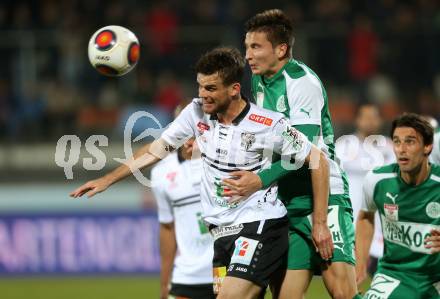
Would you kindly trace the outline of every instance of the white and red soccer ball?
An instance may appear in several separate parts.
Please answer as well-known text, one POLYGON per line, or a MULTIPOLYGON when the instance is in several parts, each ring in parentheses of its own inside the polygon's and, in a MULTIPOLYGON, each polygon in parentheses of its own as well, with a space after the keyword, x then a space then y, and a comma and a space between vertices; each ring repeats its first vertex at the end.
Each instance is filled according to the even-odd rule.
POLYGON ((112 25, 101 28, 94 33, 91 38, 88 45, 88 54, 90 62, 94 68, 98 70, 102 74, 109 76, 121 76, 132 70, 139 60, 140 50, 139 41, 133 32, 121 26, 112 25))

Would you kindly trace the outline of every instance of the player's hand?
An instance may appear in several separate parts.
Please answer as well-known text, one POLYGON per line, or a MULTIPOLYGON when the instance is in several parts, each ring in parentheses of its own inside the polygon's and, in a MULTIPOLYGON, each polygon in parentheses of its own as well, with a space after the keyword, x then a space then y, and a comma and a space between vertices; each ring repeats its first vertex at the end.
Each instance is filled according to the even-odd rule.
POLYGON ((330 231, 327 225, 328 224, 319 224, 319 223, 313 225, 312 234, 312 239, 316 248, 317 251, 324 260, 328 260, 333 257, 333 253, 334 247, 330 231))
POLYGON ((161 286, 161 288, 160 299, 168 299, 169 297, 169 292, 168 285, 164 285, 166 286, 161 286))
POLYGON ((362 263, 357 262, 355 267, 356 277, 356 282, 358 286, 358 287, 366 280, 368 276, 367 269, 366 265, 360 264, 362 263))
POLYGON ((222 194, 226 197, 230 197, 233 198, 230 203, 237 201, 254 193, 262 188, 262 184, 261 180, 258 175, 252 172, 248 171, 237 171, 229 173, 232 178, 222 180, 222 183, 229 189, 222 194))
POLYGON ((432 253, 439 253, 440 251, 440 230, 434 229, 432 230, 431 231, 431 236, 427 237, 424 241, 425 245, 425 248, 430 249, 432 253))
POLYGON ((104 177, 101 177, 101 178, 94 180, 89 181, 70 193, 70 196, 75 198, 83 196, 84 194, 88 197, 91 197, 98 193, 99 193, 105 190, 110 186, 110 182, 104 177))

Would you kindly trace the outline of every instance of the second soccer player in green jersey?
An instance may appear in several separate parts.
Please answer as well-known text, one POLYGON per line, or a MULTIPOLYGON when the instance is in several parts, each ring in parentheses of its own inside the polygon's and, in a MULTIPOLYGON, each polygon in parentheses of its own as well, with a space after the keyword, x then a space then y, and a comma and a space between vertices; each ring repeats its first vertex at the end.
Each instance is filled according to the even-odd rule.
POLYGON ((328 105, 326 92, 317 75, 304 64, 292 58, 291 49, 293 42, 292 26, 290 21, 281 10, 268 10, 253 17, 246 23, 246 58, 252 71, 252 93, 257 105, 284 114, 294 126, 327 153, 330 172, 330 186, 328 202, 316 202, 313 197, 313 188, 307 168, 294 171, 285 168, 281 162, 274 163, 271 168, 261 171, 258 175, 242 172, 235 173, 236 180, 225 180, 232 190, 231 194, 246 195, 260 188, 278 181, 280 198, 286 206, 290 220, 288 270, 281 287, 279 298, 303 298, 314 273, 322 273, 327 289, 333 298, 352 298, 357 296, 354 266, 354 234, 351 205, 348 193, 348 185, 345 175, 334 160, 334 151, 333 130, 328 105))
POLYGON ((381 219, 384 242, 384 256, 379 260, 378 269, 374 276, 372 283, 364 298, 391 299, 429 299, 440 298, 440 241, 440 166, 428 163, 428 156, 432 150, 433 130, 427 121, 415 114, 405 114, 394 121, 392 125, 392 133, 393 145, 397 163, 377 168, 368 174, 364 182, 362 208, 358 215, 356 234, 357 279, 359 283, 366 277, 366 266, 368 258, 368 253, 374 229, 374 213, 378 211, 381 219))

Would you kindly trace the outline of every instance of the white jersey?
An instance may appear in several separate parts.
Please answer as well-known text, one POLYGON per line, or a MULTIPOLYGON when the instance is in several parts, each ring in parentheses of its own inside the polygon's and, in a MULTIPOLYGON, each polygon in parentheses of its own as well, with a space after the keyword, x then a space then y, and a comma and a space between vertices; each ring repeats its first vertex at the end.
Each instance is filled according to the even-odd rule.
MULTIPOLYGON (((391 140, 387 137, 381 136, 379 144, 371 142, 375 139, 375 136, 371 136, 367 139, 362 139, 354 134, 352 135, 346 135, 338 139, 336 146, 336 153, 341 161, 341 166, 348 176, 349 186, 349 192, 353 210, 354 222, 356 224, 357 217, 362 205, 362 188, 367 172, 379 166, 389 164, 395 161, 391 140)), ((376 212, 375 219, 375 231, 369 254, 376 257, 381 257, 383 253, 383 239, 379 216, 376 212)))
POLYGON ((222 196, 226 186, 222 185, 223 178, 230 178, 230 172, 238 170, 245 170, 257 172, 263 168, 270 166, 273 152, 281 154, 284 161, 290 161, 289 166, 298 168, 302 166, 311 149, 311 144, 303 134, 291 127, 282 114, 266 110, 248 102, 243 110, 229 126, 219 123, 215 116, 211 116, 203 112, 200 99, 194 99, 192 103, 186 107, 162 135, 163 139, 177 149, 189 138, 195 136, 202 155, 204 172, 202 178, 201 196, 205 222, 219 226, 232 225, 282 217, 287 213, 285 208, 277 197, 277 185, 272 185, 267 188, 259 190, 237 204, 230 204, 227 197, 222 196))
POLYGON ((177 246, 177 252, 174 261, 171 283, 190 285, 197 284, 207 284, 213 282, 212 273, 213 241, 211 236, 201 217, 200 188, 202 164, 200 159, 179 161, 177 153, 173 153, 155 166, 151 173, 152 187, 158 206, 158 215, 160 223, 174 223, 177 246))
POLYGON ((433 147, 432 151, 429 158, 431 163, 440 164, 440 130, 437 129, 436 133, 434 134, 433 147))

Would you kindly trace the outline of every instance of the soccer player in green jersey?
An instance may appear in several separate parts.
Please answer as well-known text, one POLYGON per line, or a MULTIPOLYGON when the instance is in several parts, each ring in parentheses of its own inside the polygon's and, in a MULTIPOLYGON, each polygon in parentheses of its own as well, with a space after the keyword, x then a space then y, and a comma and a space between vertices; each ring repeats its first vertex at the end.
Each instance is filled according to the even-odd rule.
POLYGON ((403 299, 421 299, 440 298, 440 244, 439 240, 440 230, 440 165, 430 164, 428 158, 433 146, 433 129, 427 121, 418 115, 414 114, 404 114, 392 122, 391 136, 397 163, 380 167, 370 172, 365 179, 363 189, 363 204, 357 220, 356 235, 357 279, 359 283, 366 277, 366 266, 369 249, 374 229, 374 212, 379 211, 384 239, 384 255, 379 261, 378 269, 364 298, 403 299))
POLYGON ((268 169, 261 171, 258 175, 242 171, 231 174, 237 179, 223 181, 231 188, 231 195, 247 195, 263 187, 278 181, 280 198, 287 208, 290 222, 288 268, 278 297, 285 298, 303 298, 314 273, 322 274, 326 287, 333 298, 352 298, 357 296, 354 263, 354 232, 352 220, 352 208, 348 193, 348 184, 345 175, 334 160, 334 137, 326 92, 317 75, 303 63, 293 59, 291 49, 293 42, 292 24, 282 11, 274 9, 257 14, 246 23, 246 58, 252 71, 252 94, 258 106, 283 113, 294 127, 306 135, 327 154, 330 167, 330 187, 328 201, 315 201, 313 189, 307 167, 295 172, 283 167, 280 162, 274 164, 268 169))

